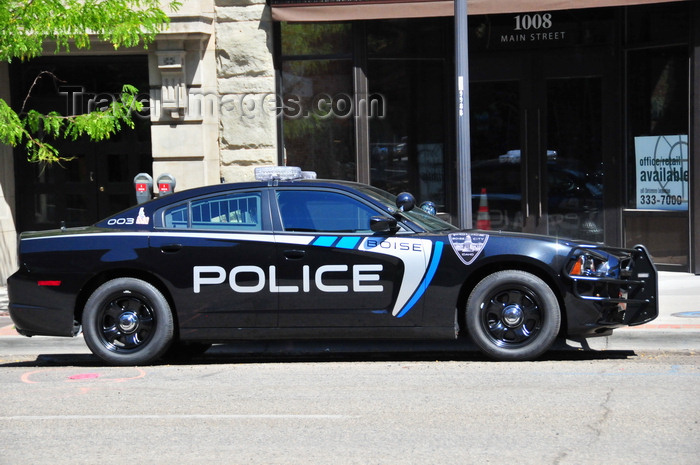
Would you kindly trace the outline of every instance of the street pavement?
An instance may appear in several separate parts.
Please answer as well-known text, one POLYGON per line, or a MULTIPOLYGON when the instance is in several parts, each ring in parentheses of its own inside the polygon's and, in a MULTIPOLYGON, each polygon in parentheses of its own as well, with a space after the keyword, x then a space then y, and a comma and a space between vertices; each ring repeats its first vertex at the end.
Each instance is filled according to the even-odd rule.
MULTIPOLYGON (((656 319, 645 325, 617 329, 612 336, 592 338, 582 342, 567 341, 566 344, 558 345, 555 349, 574 350, 589 349, 598 351, 603 350, 660 351, 688 351, 693 353, 700 352, 700 275, 672 272, 659 272, 659 290, 660 312, 656 319)), ((6 286, 0 286, 0 337, 16 339, 11 346, 24 345, 35 347, 41 345, 63 344, 64 338, 56 338, 42 337, 26 338, 17 334, 8 313, 8 299, 6 286)), ((292 346, 283 343, 276 348, 268 343, 260 345, 252 344, 247 347, 248 351, 255 352, 261 347, 263 351, 284 353, 291 347, 304 347, 304 350, 313 352, 317 346, 312 344, 292 346)), ((390 347, 400 351, 408 348, 416 349, 415 344, 396 344, 390 347)), ((424 346, 427 350, 440 349, 440 343, 424 346)), ((455 349, 454 344, 445 344, 445 349, 455 349)), ((74 349, 82 340, 70 344, 74 349)), ((466 348, 476 350, 472 345, 467 344, 466 348)), ((363 344, 365 351, 372 345, 363 344)), ((381 350, 385 346, 377 345, 376 349, 381 350)))

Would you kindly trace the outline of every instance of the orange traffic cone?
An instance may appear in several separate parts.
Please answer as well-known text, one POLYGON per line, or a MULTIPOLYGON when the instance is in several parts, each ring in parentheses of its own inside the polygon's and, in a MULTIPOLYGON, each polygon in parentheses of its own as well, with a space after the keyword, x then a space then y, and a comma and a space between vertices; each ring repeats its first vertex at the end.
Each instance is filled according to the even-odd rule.
POLYGON ((482 188, 481 193, 480 200, 480 204, 478 210, 476 225, 476 229, 486 230, 491 230, 491 225, 488 207, 487 193, 486 188, 482 188))

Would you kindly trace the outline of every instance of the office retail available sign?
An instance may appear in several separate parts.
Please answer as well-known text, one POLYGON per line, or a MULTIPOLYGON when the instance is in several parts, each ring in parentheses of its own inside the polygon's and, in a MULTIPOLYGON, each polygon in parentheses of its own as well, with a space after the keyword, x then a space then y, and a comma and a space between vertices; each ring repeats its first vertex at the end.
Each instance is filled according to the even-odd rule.
POLYGON ((636 191, 636 208, 648 210, 688 210, 689 186, 688 141, 688 135, 667 135, 663 136, 651 136, 635 137, 636 191))

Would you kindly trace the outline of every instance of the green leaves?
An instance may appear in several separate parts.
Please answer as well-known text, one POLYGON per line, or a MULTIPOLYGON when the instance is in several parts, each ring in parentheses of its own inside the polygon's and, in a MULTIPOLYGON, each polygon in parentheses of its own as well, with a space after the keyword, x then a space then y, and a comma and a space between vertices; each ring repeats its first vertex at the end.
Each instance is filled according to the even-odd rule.
POLYGON ((18 115, 8 106, 4 100, 0 99, 0 140, 7 145, 16 146, 19 144, 23 137, 24 131, 23 125, 18 115))
POLYGON ((18 115, 0 98, 0 142, 14 147, 24 144, 30 162, 53 163, 69 160, 73 157, 60 155, 57 149, 45 139, 69 138, 73 140, 86 136, 93 142, 108 139, 126 126, 130 128, 134 128, 133 112, 143 110, 143 103, 137 100, 138 89, 130 85, 124 85, 118 100, 112 102, 103 109, 72 116, 63 116, 56 112, 42 113, 32 110, 23 115, 18 115))
MULTIPOLYGON (((55 43, 55 51, 69 52, 75 49, 89 49, 93 38, 112 44, 115 49, 122 47, 147 46, 154 41, 157 34, 167 28, 170 19, 161 8, 161 0, 0 0, 0 61, 10 62, 14 59, 27 60, 42 54, 45 43, 55 43)), ((16 113, 0 98, 0 142, 15 147, 23 144, 27 150, 29 161, 50 163, 70 160, 70 156, 62 156, 46 139, 89 137, 93 142, 107 139, 125 126, 133 128, 132 112, 141 110, 143 106, 136 98, 138 92, 135 87, 126 85, 117 101, 100 110, 74 116, 63 116, 55 112, 43 114, 31 109, 25 113, 23 109, 16 113)), ((168 5, 173 12, 182 5, 178 0, 172 0, 168 5)))
MULTIPOLYGON (((81 49, 90 48, 91 38, 95 36, 101 41, 111 43, 115 49, 122 47, 148 46, 154 40, 156 35, 167 27, 169 20, 167 13, 160 9, 160 0, 0 0, 0 61, 11 61, 16 58, 23 60, 38 56, 42 53, 45 41, 56 43, 56 51, 70 51, 74 48, 81 49)), ((176 11, 182 4, 178 1, 171 1, 168 5, 172 11, 176 11)))

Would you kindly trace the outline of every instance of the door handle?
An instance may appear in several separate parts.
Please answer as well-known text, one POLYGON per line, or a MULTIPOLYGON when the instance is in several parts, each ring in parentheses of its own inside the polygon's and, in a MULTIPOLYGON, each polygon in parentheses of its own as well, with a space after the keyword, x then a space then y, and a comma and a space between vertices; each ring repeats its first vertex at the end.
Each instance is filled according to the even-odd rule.
POLYGON ((285 258, 289 260, 299 260, 305 257, 305 250, 293 249, 289 249, 291 250, 285 250, 283 253, 285 258))
POLYGON ((543 172, 542 165, 547 163, 547 155, 545 149, 544 160, 542 157, 542 126, 540 108, 537 108, 537 155, 538 159, 536 160, 537 166, 537 189, 538 193, 537 197, 538 205, 538 210, 537 221, 539 222, 543 215, 542 208, 542 184, 544 181, 542 178, 543 172))
MULTIPOLYGON (((530 214, 529 176, 527 172, 521 174, 521 178, 524 179, 524 184, 522 192, 523 201, 521 201, 521 206, 524 205, 525 212, 523 222, 523 228, 529 218, 530 214)), ((528 135, 528 111, 527 107, 524 111, 524 146, 521 152, 520 166, 522 171, 526 171, 525 156, 527 153, 529 140, 528 135)))
POLYGON ((181 250, 182 248, 182 244, 167 244, 161 246, 161 251, 164 253, 175 253, 181 250))

